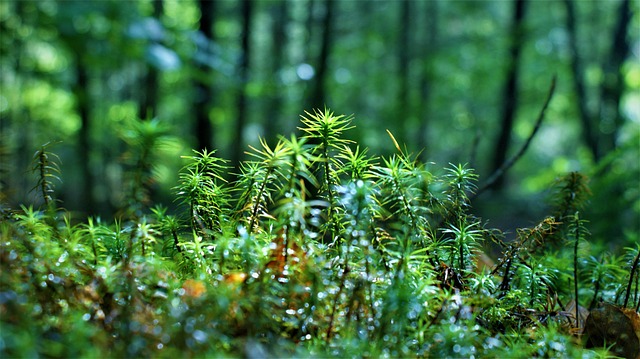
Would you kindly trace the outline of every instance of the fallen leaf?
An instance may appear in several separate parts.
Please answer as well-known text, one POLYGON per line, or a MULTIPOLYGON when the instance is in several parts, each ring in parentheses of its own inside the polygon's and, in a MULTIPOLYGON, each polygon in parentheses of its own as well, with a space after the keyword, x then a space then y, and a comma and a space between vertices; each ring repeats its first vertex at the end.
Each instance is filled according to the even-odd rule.
POLYGON ((247 278, 247 274, 242 272, 232 272, 225 275, 224 276, 224 281, 229 284, 239 284, 243 283, 246 279, 247 278))
POLYGON ((182 288, 185 290, 184 297, 197 298, 206 293, 206 288, 203 282, 196 280, 192 279, 188 279, 183 283, 182 288))
POLYGON ((585 325, 585 334, 587 335, 586 348, 610 346, 613 345, 610 350, 616 355, 628 359, 640 359, 640 317, 638 313, 633 310, 621 308, 617 306, 606 303, 600 303, 598 307, 592 310, 587 318, 585 325))
POLYGON ((565 317, 569 320, 570 326, 569 332, 574 335, 580 335, 584 333, 585 324, 587 319, 589 315, 589 310, 584 307, 578 305, 578 315, 579 321, 576 321, 576 303, 573 298, 566 306, 564 311, 557 313, 561 316, 565 317))

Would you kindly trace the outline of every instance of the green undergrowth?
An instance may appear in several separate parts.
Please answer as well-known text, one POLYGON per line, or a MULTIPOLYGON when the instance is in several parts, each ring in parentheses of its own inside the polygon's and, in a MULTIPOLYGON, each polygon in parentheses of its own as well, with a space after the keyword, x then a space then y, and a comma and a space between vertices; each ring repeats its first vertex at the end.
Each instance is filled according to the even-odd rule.
POLYGON ((471 214, 470 197, 476 189, 478 176, 466 165, 422 163, 390 136, 395 155, 375 157, 346 137, 353 119, 324 110, 302 115, 301 136, 282 137, 273 146, 264 141, 248 150, 249 158, 236 171, 212 151, 195 152, 185 157, 171 209, 150 202, 155 150, 164 131, 149 123, 130 133, 130 196, 116 220, 89 218, 78 223, 54 198, 59 171, 56 156, 44 145, 34 158, 35 190, 42 195, 43 206, 2 207, 0 230, 0 357, 418 357, 607 357, 606 348, 584 348, 584 318, 575 315, 576 301, 587 311, 604 302, 638 310, 638 246, 605 253, 589 235, 587 222, 580 216, 588 202, 589 190, 586 176, 574 172, 557 181, 548 216, 534 226, 518 230, 515 239, 507 240, 505 234, 471 214), (486 255, 490 247, 500 254, 493 260, 486 255))

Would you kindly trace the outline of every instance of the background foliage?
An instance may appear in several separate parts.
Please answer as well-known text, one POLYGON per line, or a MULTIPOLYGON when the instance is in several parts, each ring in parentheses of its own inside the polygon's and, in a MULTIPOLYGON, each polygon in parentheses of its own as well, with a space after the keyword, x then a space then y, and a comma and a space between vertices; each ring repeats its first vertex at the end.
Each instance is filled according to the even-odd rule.
POLYGON ((295 133, 300 112, 328 106, 343 114, 357 113, 350 137, 374 154, 389 154, 387 128, 402 143, 420 153, 422 161, 469 163, 484 179, 527 138, 554 73, 559 81, 543 126, 526 154, 509 173, 505 181, 474 201, 474 210, 500 228, 514 230, 538 221, 546 209, 545 192, 556 178, 575 170, 590 176, 594 202, 584 217, 593 222, 592 235, 599 240, 623 242, 637 237, 639 226, 639 172, 640 76, 637 2, 627 1, 365 1, 90 1, 4 1, 0 3, 1 88, 0 92, 1 170, 2 201, 12 208, 35 199, 27 196, 34 183, 29 174, 32 155, 46 142, 60 158, 60 181, 54 180, 62 206, 78 214, 110 216, 130 207, 130 202, 142 198, 151 203, 172 203, 171 189, 179 180, 180 156, 189 154, 190 148, 212 150, 232 162, 223 177, 236 173, 249 145, 259 146, 258 134, 274 145, 278 133, 295 133), (131 175, 130 168, 142 169, 131 175))

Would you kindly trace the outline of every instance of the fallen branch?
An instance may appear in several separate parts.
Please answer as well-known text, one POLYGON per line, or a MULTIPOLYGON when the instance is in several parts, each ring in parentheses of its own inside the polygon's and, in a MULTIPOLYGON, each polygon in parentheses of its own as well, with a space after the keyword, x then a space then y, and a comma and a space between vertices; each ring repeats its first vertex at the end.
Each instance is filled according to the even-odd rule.
POLYGON ((519 160, 526 151, 540 127, 545 116, 545 113, 549 105, 555 91, 556 83, 556 76, 554 76, 546 99, 538 116, 534 127, 531 133, 518 152, 513 156, 504 162, 485 182, 470 198, 469 201, 471 201, 493 185, 497 181, 519 160))

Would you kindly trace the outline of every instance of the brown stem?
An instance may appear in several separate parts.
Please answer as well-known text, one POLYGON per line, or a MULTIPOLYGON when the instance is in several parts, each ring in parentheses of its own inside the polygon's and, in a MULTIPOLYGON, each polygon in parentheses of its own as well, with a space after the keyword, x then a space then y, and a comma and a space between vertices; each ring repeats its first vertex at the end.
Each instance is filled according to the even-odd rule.
POLYGON ((575 214, 576 228, 575 234, 574 255, 574 285, 575 305, 575 309, 576 327, 579 328, 581 327, 580 323, 579 308, 578 285, 578 247, 581 234, 580 231, 581 227, 580 220, 577 213, 575 214))
POLYGON ((631 268, 630 274, 630 278, 628 284, 626 292, 625 299, 623 306, 625 309, 627 306, 631 290, 634 274, 637 270, 639 261, 640 261, 640 250, 639 250, 637 255, 631 268))

